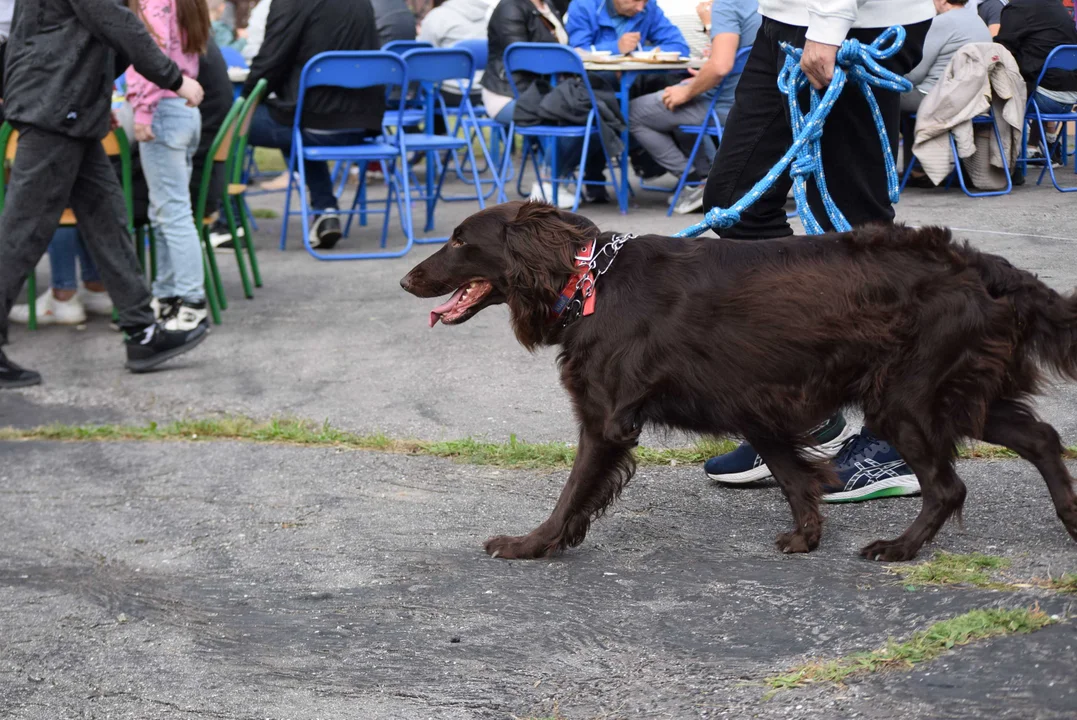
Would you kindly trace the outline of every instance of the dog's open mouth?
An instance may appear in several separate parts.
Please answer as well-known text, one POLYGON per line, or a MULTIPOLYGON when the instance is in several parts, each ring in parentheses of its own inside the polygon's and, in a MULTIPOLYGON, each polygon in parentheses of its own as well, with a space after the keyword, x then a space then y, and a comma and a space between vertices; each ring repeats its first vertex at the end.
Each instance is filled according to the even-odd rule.
POLYGON ((465 318, 473 308, 489 295, 493 288, 489 281, 479 279, 471 281, 457 289, 448 301, 432 310, 430 314, 429 324, 431 328, 440 320, 444 324, 453 324, 465 318))

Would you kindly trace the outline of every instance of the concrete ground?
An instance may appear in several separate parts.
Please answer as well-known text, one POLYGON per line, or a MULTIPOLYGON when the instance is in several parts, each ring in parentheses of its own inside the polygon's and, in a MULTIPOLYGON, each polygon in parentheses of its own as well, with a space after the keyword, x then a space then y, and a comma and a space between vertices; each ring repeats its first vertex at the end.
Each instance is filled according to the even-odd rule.
MULTIPOLYGON (((526 532, 547 516, 566 473, 467 466, 430 458, 245 443, 0 443, 0 716, 16 718, 693 718, 1077 718, 1075 598, 1040 590, 906 589, 900 579, 855 555, 861 544, 900 533, 919 509, 916 498, 828 508, 823 546, 808 556, 781 556, 773 547, 773 536, 790 525, 788 508, 774 484, 736 490, 714 486, 697 467, 644 467, 582 546, 548 562, 502 562, 484 556, 481 541, 490 534, 526 532), (1037 632, 964 646, 916 669, 875 674, 839 686, 819 685, 764 698, 763 679, 807 660, 869 650, 970 609, 1036 605, 1065 621, 1037 632)), ((280 221, 264 219, 256 236, 265 284, 252 301, 242 299, 232 258, 219 254, 231 305, 205 345, 160 372, 136 377, 123 371, 120 338, 98 319, 81 328, 15 329, 8 353, 46 376, 42 387, 2 394, 0 425, 30 427, 46 423, 141 422, 237 413, 259 418, 294 416, 402 438, 573 441, 576 429, 549 350, 530 355, 514 342, 503 307, 489 309, 462 327, 426 327, 431 302, 405 295, 396 283, 435 247, 419 247, 400 260, 320 264, 301 250, 294 227, 289 251, 276 250, 280 221)), ((1029 465, 1015 461, 965 461, 959 468, 969 488, 964 527, 949 523, 929 549, 1005 555, 1017 580, 1077 571, 1077 548, 1056 519, 1043 482, 1029 465)), ((1052 189, 1026 186, 1005 197, 975 200, 954 191, 908 191, 898 208, 905 222, 946 224, 981 248, 1004 255, 1060 290, 1077 286, 1073 238, 1077 206, 1052 189)), ((641 192, 627 217, 608 206, 583 210, 603 228, 643 233, 677 231, 689 220, 664 217, 664 196, 641 192)), ((1077 442, 1076 388, 1060 383, 1041 400, 1041 411, 1071 445, 1077 442)), ((440 207, 438 228, 444 235, 476 206, 456 202, 440 207)), ((366 229, 341 247, 374 246, 376 232, 366 229)), ((647 435, 648 446, 683 444, 682 436, 647 435)), ((255 207, 281 208, 280 194, 253 198, 255 207)))

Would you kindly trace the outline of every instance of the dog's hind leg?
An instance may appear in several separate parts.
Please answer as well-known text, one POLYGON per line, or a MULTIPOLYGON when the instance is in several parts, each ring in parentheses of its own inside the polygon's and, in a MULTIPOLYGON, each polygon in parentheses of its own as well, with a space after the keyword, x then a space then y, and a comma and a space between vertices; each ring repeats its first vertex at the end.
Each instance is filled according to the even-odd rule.
POLYGON ((918 516, 905 532, 896 539, 875 541, 861 549, 860 555, 868 559, 893 562, 913 559, 923 544, 931 540, 950 516, 961 513, 967 490, 953 467, 954 443, 940 438, 933 444, 928 438, 932 435, 910 420, 879 424, 879 434, 894 446, 914 472, 921 486, 922 506, 918 516))
POLYGON ((776 541, 777 547, 784 553, 808 553, 819 545, 822 528, 822 518, 819 508, 819 500, 823 484, 830 480, 831 471, 827 465, 809 460, 800 455, 794 443, 756 438, 749 438, 751 445, 760 455, 776 479, 790 505, 795 525, 794 531, 778 534, 776 541))
POLYGON ((1057 432, 1051 425, 1038 419, 1033 412, 1019 401, 1001 400, 994 403, 989 407, 988 416, 982 439, 987 442, 1007 447, 1035 465, 1045 480, 1059 517, 1072 537, 1077 541, 1077 496, 1074 491, 1074 482, 1062 459, 1063 447, 1057 432))
POLYGON ((524 559, 548 556, 566 547, 579 545, 585 537, 591 521, 602 514, 606 508, 619 494, 634 472, 635 464, 631 449, 633 444, 611 442, 597 433, 590 433, 585 430, 581 435, 577 455, 568 479, 550 517, 529 534, 517 537, 500 536, 489 539, 485 544, 485 551, 495 557, 524 559))

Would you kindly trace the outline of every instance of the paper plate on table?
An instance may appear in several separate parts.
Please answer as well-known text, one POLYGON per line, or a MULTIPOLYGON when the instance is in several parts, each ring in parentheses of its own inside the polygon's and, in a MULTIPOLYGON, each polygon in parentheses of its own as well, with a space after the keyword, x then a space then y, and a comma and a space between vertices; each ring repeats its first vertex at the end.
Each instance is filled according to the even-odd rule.
POLYGON ((632 53, 632 58, 637 61, 648 62, 675 63, 683 61, 680 53, 676 51, 638 51, 632 53))

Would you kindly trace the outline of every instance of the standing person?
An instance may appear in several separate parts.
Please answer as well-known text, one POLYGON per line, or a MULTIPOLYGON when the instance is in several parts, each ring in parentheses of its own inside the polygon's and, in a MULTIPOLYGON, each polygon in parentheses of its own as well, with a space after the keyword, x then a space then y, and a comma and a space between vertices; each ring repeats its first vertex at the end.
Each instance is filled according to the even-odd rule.
MULTIPOLYGON (((192 172, 192 160, 201 139, 201 117, 197 108, 191 107, 173 91, 159 87, 132 68, 127 71, 128 99, 134 111, 135 136, 139 143, 139 154, 149 193, 150 215, 157 239, 157 274, 153 286, 159 315, 168 330, 190 331, 201 325, 208 325, 204 280, 204 264, 199 234, 194 221, 189 188, 192 172)), ((129 0, 132 8, 143 21, 166 55, 176 63, 185 75, 195 78, 199 71, 199 56, 205 53, 211 30, 208 8, 204 0, 129 0)))
MULTIPOLYGON (((264 44, 252 63, 242 94, 248 97, 260 79, 267 79, 267 100, 258 107, 252 117, 249 137, 251 146, 279 148, 288 157, 291 151, 293 123, 298 99, 299 79, 305 64, 318 53, 334 51, 378 50, 380 46, 371 0, 274 0, 267 21, 264 44)), ((308 92, 304 105, 304 143, 310 145, 355 145, 380 134, 385 108, 385 87, 376 86, 355 90, 332 87, 317 87, 308 92)), ((332 248, 342 236, 337 200, 326 161, 307 161, 305 170, 311 205, 315 210, 310 236, 311 247, 332 248)))
MULTIPOLYGON (((838 48, 847 37, 868 45, 892 25, 903 25, 907 34, 901 50, 880 64, 899 75, 906 75, 920 62, 924 41, 936 11, 932 0, 759 0, 763 21, 738 85, 736 97, 704 192, 704 208, 730 207, 764 177, 793 143, 786 99, 777 87, 777 79, 786 57, 780 46, 784 42, 803 49, 801 67, 815 89, 827 88, 833 76, 838 48)), ((829 192, 852 226, 893 222, 894 212, 889 197, 883 154, 869 105, 855 84, 847 84, 825 122, 821 145, 829 192)), ((823 501, 840 502, 919 493, 919 485, 914 473, 894 449, 866 428, 854 435, 840 414, 810 432, 816 444, 812 454, 836 459, 837 484, 823 488, 823 501)), ((718 230, 720 237, 747 240, 792 236, 784 205, 793 181, 787 172, 732 227, 718 230)), ((745 443, 732 452, 709 460, 704 469, 713 480, 732 484, 747 483, 770 476, 770 470, 751 446, 745 443)), ((872 87, 888 131, 892 151, 896 152, 901 93, 872 87)), ((813 213, 827 229, 831 229, 817 187, 809 182, 808 199, 813 213)))
MULTIPOLYGON (((122 192, 101 142, 110 129, 113 79, 116 75, 118 49, 148 78, 197 106, 202 98, 202 87, 162 53, 139 19, 129 9, 112 0, 36 0, 32 3, 17 3, 5 55, 4 117, 20 132, 18 152, 12 166, 8 193, 0 222, 0 346, 7 342, 8 314, 27 277, 46 250, 66 206, 73 208, 90 252, 119 314, 119 325, 126 332, 127 369, 142 372, 194 347, 205 338, 205 327, 186 332, 171 332, 155 323, 150 300, 126 226, 126 211, 122 192)), ((0 389, 41 383, 41 375, 12 363, 0 350, 0 389)))

